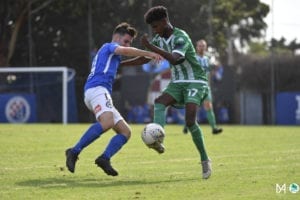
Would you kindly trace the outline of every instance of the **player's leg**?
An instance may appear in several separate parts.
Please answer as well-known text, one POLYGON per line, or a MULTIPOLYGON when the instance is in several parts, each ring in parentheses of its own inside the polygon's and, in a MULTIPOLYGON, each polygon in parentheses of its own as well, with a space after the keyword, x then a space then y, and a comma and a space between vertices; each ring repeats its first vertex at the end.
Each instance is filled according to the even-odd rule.
POLYGON ((200 128, 196 122, 196 113, 198 105, 194 103, 187 103, 186 106, 186 124, 188 128, 191 133, 193 141, 195 144, 199 153, 200 153, 201 161, 209 160, 208 159, 204 143, 204 140, 202 132, 200 128))
POLYGON ((203 103, 204 108, 206 111, 207 115, 207 119, 212 129, 212 133, 215 134, 221 133, 222 131, 222 129, 217 127, 216 122, 215 115, 213 109, 212 102, 207 100, 206 99, 203 103))
POLYGON ((211 173, 211 162, 207 154, 204 142, 204 139, 203 134, 200 128, 196 122, 196 115, 197 105, 193 103, 190 103, 186 104, 186 123, 188 128, 190 132, 194 143, 200 155, 201 162, 202 166, 202 175, 204 179, 206 179, 210 177, 211 173))
POLYGON ((163 92, 159 97, 155 99, 154 106, 154 123, 160 124, 163 128, 166 122, 166 108, 170 105, 172 105, 178 102, 178 96, 180 96, 180 90, 177 85, 173 83, 169 83, 165 90, 163 92))
POLYGON ((200 155, 201 162, 202 166, 202 172, 203 178, 208 179, 211 174, 211 162, 207 154, 204 142, 204 139, 203 134, 199 126, 196 121, 196 119, 197 109, 199 105, 206 96, 208 91, 206 85, 202 86, 198 84, 190 84, 186 89, 185 93, 186 97, 185 96, 186 102, 185 106, 186 110, 186 124, 191 134, 194 143, 200 155))
MULTIPOLYGON (((165 116, 166 114, 166 108, 169 104, 169 102, 173 101, 173 97, 166 93, 164 93, 155 99, 154 106, 154 117, 153 122, 159 124, 163 127, 165 126, 166 122, 165 116)), ((147 145, 148 147, 153 149, 160 154, 165 152, 165 148, 162 142, 159 142, 157 141, 152 144, 147 145)))
POLYGON ((205 110, 207 115, 207 119, 212 129, 212 133, 214 134, 218 134, 222 132, 223 131, 222 129, 217 127, 216 120, 213 108, 212 99, 211 91, 209 90, 208 94, 203 103, 203 106, 205 110))
MULTIPOLYGON (((185 109, 185 107, 184 102, 178 102, 180 103, 177 102, 176 104, 172 104, 171 106, 176 109, 185 109)), ((188 129, 186 125, 187 124, 184 124, 183 129, 183 133, 186 134, 188 133, 188 129)))
POLYGON ((112 137, 109 143, 102 154, 95 160, 95 163, 107 174, 113 176, 117 176, 118 172, 111 166, 110 159, 126 144, 129 139, 131 135, 131 130, 129 126, 126 122, 121 116, 117 110, 115 110, 114 115, 115 126, 113 128, 114 130, 117 134, 112 137))
POLYGON ((188 133, 188 129, 186 124, 184 124, 183 131, 184 134, 187 134, 188 133))
MULTIPOLYGON (((174 84, 170 83, 164 91, 159 97, 155 99, 154 106, 154 118, 153 122, 159 124, 160 124, 163 128, 166 122, 165 116, 166 118, 166 108, 170 105, 172 105, 176 103, 176 98, 175 100, 174 96, 179 95, 175 93, 179 93, 174 84)), ((147 146, 153 149, 159 153, 164 153, 165 149, 165 148, 162 142, 158 142, 158 141, 154 143, 147 146)))
POLYGON ((113 123, 111 122, 113 119, 113 117, 112 112, 105 112, 99 117, 98 122, 96 122, 90 126, 87 130, 82 136, 78 142, 72 149, 73 152, 77 154, 78 154, 86 147, 98 138, 103 133, 107 130, 113 127, 113 123))
POLYGON ((166 113, 166 107, 172 104, 175 100, 172 96, 167 93, 163 93, 163 94, 159 96, 159 97, 155 99, 154 106, 154 120, 153 118, 154 123, 160 124, 163 128, 165 125, 166 121, 165 117, 166 113))
POLYGON ((78 160, 78 156, 82 150, 98 138, 103 133, 107 130, 113 127, 114 123, 113 122, 113 116, 111 99, 109 94, 106 89, 101 87, 96 87, 98 88, 93 88, 86 91, 85 96, 85 102, 87 106, 90 110, 94 112, 97 122, 91 125, 75 145, 75 146, 66 150, 66 165, 70 172, 74 173, 76 161, 78 160))
POLYGON ((103 131, 102 127, 100 123, 96 122, 97 123, 92 124, 82 136, 81 138, 73 148, 68 148, 65 153, 66 153, 66 165, 69 171, 73 173, 74 173, 75 169, 75 165, 78 159, 78 156, 83 149, 90 144, 100 136, 103 131))

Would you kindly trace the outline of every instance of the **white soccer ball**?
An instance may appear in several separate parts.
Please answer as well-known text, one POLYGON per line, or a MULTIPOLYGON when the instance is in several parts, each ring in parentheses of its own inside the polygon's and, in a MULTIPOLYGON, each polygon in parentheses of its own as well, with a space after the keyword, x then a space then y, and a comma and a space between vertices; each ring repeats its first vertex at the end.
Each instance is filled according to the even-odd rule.
POLYGON ((164 129, 163 129, 161 125, 154 123, 148 123, 144 128, 142 132, 141 137, 144 143, 147 145, 153 144, 154 142, 158 142, 162 143, 164 139, 165 135, 164 129))

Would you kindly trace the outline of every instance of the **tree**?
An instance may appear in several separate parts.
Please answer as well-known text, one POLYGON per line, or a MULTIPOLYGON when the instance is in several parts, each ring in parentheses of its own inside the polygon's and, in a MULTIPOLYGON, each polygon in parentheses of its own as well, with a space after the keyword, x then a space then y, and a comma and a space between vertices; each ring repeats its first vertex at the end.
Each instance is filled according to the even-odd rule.
POLYGON ((289 44, 288 47, 293 53, 294 55, 295 53, 297 52, 295 51, 300 49, 300 43, 297 43, 297 39, 292 40, 289 44))
MULTIPOLYGON (((92 46, 98 48, 105 42, 110 41, 113 28, 120 22, 127 21, 136 27, 140 34, 150 31, 149 27, 144 21, 143 15, 150 6, 163 5, 168 8, 173 25, 187 31, 194 42, 200 38, 207 39, 209 46, 214 47, 220 54, 223 62, 227 59, 229 39, 234 40, 239 39, 242 44, 249 42, 252 37, 259 37, 266 26, 262 18, 267 15, 269 7, 257 0, 190 0, 186 2, 179 0, 150 0, 146 1, 134 0, 76 0, 20 0, 16 1, 10 0, 1 0, 0 5, 0 66, 30 66, 29 57, 33 66, 67 66, 75 69, 77 74, 76 80, 78 95, 81 93, 86 76, 89 72, 90 52, 92 46)), ((135 39, 133 46, 140 47, 139 39, 135 39)))
POLYGON ((265 57, 270 55, 271 49, 275 55, 295 55, 297 50, 300 49, 300 43, 297 43, 297 40, 295 39, 289 43, 286 43, 286 40, 283 36, 282 38, 278 40, 273 38, 271 39, 270 43, 257 41, 253 41, 249 42, 249 49, 248 53, 254 55, 260 56, 264 56, 265 57))
POLYGON ((24 0, 12 3, 8 0, 3 0, 5 1, 1 1, 0 20, 1 31, 0 36, 0 66, 5 66, 9 65, 9 63, 14 51, 18 35, 21 28, 26 18, 26 16, 28 12, 28 2, 24 0))
POLYGON ((297 49, 300 49, 300 43, 297 43, 296 39, 287 44, 286 45, 286 40, 283 36, 281 39, 277 40, 273 38, 271 40, 270 48, 274 48, 273 49, 276 54, 290 54, 294 55, 297 49))
POLYGON ((267 42, 257 42, 257 41, 255 42, 253 41, 249 43, 249 54, 252 54, 265 57, 269 55, 270 54, 269 49, 267 42))
MULTIPOLYGON (((163 1, 155 0, 144 1, 130 0, 117 0, 113 1, 103 0, 99 1, 95 0, 88 0, 92 5, 92 10, 93 40, 96 46, 110 39, 110 35, 113 28, 116 24, 122 21, 127 21, 133 24, 142 32, 148 32, 148 27, 144 22, 143 15, 149 6, 149 1, 154 5, 164 5, 169 9, 171 21, 174 25, 182 28, 189 33, 193 41, 203 38, 210 41, 209 45, 221 52, 222 58, 227 56, 228 39, 239 39, 242 45, 250 41, 251 37, 259 37, 266 26, 263 19, 269 11, 269 7, 258 0, 247 0, 243 1, 237 0, 191 0, 187 3, 183 4, 181 0, 167 0, 163 1)), ((66 48, 74 47, 73 51, 77 51, 77 48, 88 48, 86 44, 82 44, 87 42, 87 19, 88 5, 87 1, 81 0, 76 1, 66 0, 54 1, 56 0, 49 0, 45 2, 41 0, 25 0, 15 1, 3 0, 1 3, 1 28, 0 65, 17 65, 19 60, 25 65, 28 58, 25 51, 28 47, 28 29, 27 22, 29 3, 31 3, 31 10, 37 10, 31 13, 32 25, 32 36, 34 60, 36 65, 47 64, 51 64, 55 62, 63 64, 68 64, 61 60, 60 53, 73 54, 73 52, 66 51, 66 48), (16 43, 23 58, 16 56, 15 59, 11 60, 14 54, 16 43), (76 45, 71 43, 80 43, 76 45), (39 50, 43 47, 43 51, 39 50), (48 52, 44 52, 46 48, 48 52)), ((88 58, 88 49, 84 49, 85 58, 86 62, 88 58)), ((69 55, 68 59, 75 59, 79 56, 69 55)), ((135 44, 139 46, 138 39, 135 44)), ((83 50, 76 53, 83 53, 83 50)))
MULTIPOLYGON (((266 17, 269 11, 269 7, 265 4, 260 2, 259 0, 243 0, 245 1, 235 0, 228 1, 226 0, 219 0, 215 3, 214 10, 214 16, 213 23, 216 48, 221 52, 226 52, 228 46, 227 41, 231 39, 232 40, 238 39, 242 47, 250 42, 252 38, 258 38, 262 36, 263 32, 267 26, 264 21, 264 17, 266 17)), ((227 57, 227 55, 223 53, 223 57, 227 57)), ((236 47, 234 47, 234 48, 236 52, 236 47)))
MULTIPOLYGON (((195 41, 201 38, 207 40, 209 46, 214 48, 219 53, 222 60, 227 60, 228 55, 230 49, 228 49, 230 42, 235 40, 239 40, 241 46, 247 45, 251 40, 253 38, 259 38, 262 36, 267 25, 264 21, 264 19, 269 12, 269 6, 257 0, 229 0, 189 0, 188 3, 184 3, 180 0, 164 0, 166 1, 153 0, 151 5, 163 5, 167 7, 170 15, 170 19, 174 25, 179 27, 187 31, 191 37, 192 40, 195 41)), ((233 45, 233 51, 237 51, 237 48, 233 45)), ((135 3, 139 3, 139 1, 135 1, 135 3)))
POLYGON ((0 6, 1 4, 0 14, 1 18, 0 23, 1 30, 0 35, 0 66, 9 66, 12 58, 14 54, 19 34, 21 32, 24 25, 29 15, 31 15, 37 12, 45 7, 53 1, 53 0, 44 1, 40 0, 22 0, 16 1, 2 0, 0 6), (33 3, 37 6, 32 7, 33 3))

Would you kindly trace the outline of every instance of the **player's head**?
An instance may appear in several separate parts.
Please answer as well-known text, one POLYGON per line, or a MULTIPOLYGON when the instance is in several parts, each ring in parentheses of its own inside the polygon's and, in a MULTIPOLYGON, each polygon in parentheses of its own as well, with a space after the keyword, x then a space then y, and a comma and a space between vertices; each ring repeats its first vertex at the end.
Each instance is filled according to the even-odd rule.
POLYGON ((163 6, 157 6, 151 8, 145 13, 144 18, 145 22, 151 26, 154 33, 159 35, 162 36, 164 35, 166 31, 169 26, 169 20, 167 8, 166 8, 163 6))
POLYGON ((204 53, 207 49, 207 44, 205 40, 201 39, 202 40, 198 40, 196 43, 196 49, 198 54, 203 55, 204 53))
POLYGON ((118 43, 122 46, 130 46, 132 42, 133 39, 137 36, 137 32, 135 28, 134 28, 129 24, 125 22, 122 23, 116 26, 113 32, 113 41, 118 43))

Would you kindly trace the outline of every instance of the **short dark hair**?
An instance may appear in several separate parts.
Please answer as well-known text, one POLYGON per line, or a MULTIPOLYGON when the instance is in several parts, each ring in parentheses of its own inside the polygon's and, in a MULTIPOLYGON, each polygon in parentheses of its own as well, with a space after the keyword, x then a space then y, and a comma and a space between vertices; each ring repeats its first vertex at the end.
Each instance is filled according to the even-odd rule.
POLYGON ((116 34, 117 33, 121 35, 129 34, 131 37, 135 38, 137 35, 137 30, 129 24, 125 22, 123 22, 118 25, 116 27, 113 32, 113 34, 116 34))
POLYGON ((162 6, 151 7, 146 13, 145 12, 144 19, 147 24, 151 24, 154 21, 158 21, 165 18, 169 19, 168 18, 168 12, 166 7, 162 6))

